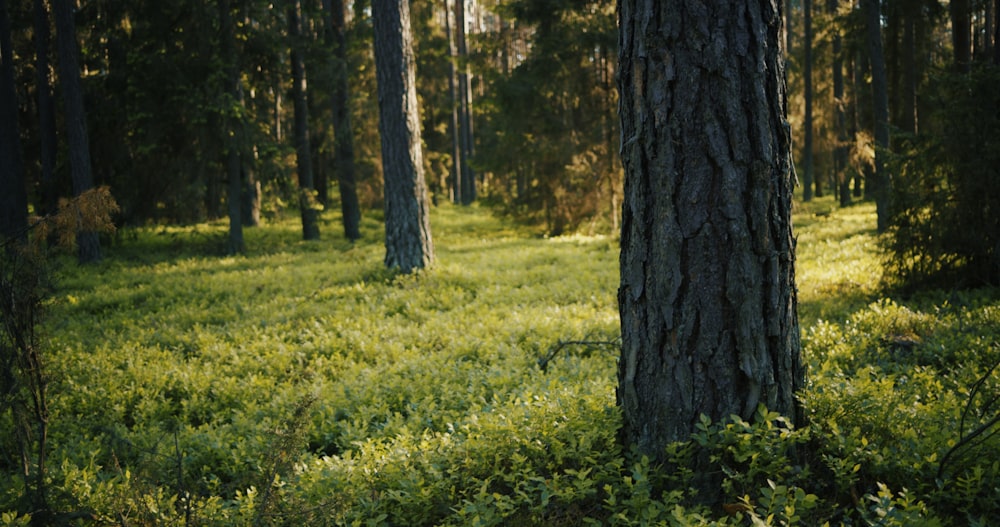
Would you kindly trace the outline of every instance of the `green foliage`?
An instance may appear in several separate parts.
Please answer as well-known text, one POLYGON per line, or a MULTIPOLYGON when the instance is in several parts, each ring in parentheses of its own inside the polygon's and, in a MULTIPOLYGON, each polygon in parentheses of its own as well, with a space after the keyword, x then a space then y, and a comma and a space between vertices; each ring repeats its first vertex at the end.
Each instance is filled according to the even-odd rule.
MULTIPOLYGON (((620 418, 614 401, 616 351, 600 346, 557 346, 568 341, 612 342, 618 337, 616 242, 604 237, 542 238, 497 220, 479 207, 438 206, 432 211, 440 259, 434 268, 409 276, 394 275, 381 266, 380 220, 365 217, 362 242, 305 243, 294 219, 248 231, 248 255, 216 258, 227 228, 223 223, 130 230, 102 263, 86 270, 66 267, 43 330, 51 353, 49 453, 52 508, 85 511, 104 524, 171 525, 943 525, 988 524, 1000 504, 1000 445, 995 435, 960 448, 941 464, 950 449, 994 414, 1000 379, 989 367, 999 358, 1000 318, 995 289, 951 294, 930 292, 906 301, 874 300, 874 266, 873 211, 869 206, 816 214, 830 203, 818 200, 799 211, 801 295, 812 303, 803 334, 811 384, 801 395, 808 422, 793 428, 784 417, 762 409, 755 418, 702 423, 692 440, 670 446, 668 466, 658 466, 618 445, 620 418), (695 455, 710 458, 721 501, 717 507, 692 506, 699 475, 686 468, 695 455), (841 275, 820 271, 825 250, 837 262, 862 261, 841 275), (830 306, 819 306, 825 295, 845 295, 830 306)), ((0 479, 0 510, 7 525, 27 521, 18 505, 24 479, 6 476, 0 479)), ((324 212, 320 221, 335 223, 334 212, 324 212)), ((15 474, 16 466, 3 465, 4 476, 15 474)))
POLYGON ((940 287, 976 287, 1000 284, 1000 167, 1000 97, 995 88, 1000 79, 1000 69, 993 67, 979 68, 968 76, 940 75, 934 91, 938 134, 906 139, 894 161, 895 212, 885 245, 887 270, 892 283, 909 288, 928 284, 940 287))

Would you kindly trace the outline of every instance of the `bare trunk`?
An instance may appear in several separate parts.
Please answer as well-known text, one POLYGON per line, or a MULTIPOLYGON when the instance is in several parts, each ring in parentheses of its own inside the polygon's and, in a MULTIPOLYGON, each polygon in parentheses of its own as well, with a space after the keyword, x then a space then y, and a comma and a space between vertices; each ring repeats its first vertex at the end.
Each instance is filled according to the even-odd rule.
MULTIPOLYGON (((761 405, 795 418, 794 392, 803 384, 794 277, 794 244, 791 228, 792 174, 781 37, 781 4, 765 1, 691 3, 678 0, 658 2, 619 1, 620 32, 619 107, 622 129, 622 156, 626 177, 622 224, 619 302, 623 337, 617 398, 623 414, 622 440, 661 462, 668 442, 689 440, 702 414, 718 422, 735 414, 749 419, 761 405)), ((705 466, 698 466, 705 499, 714 498, 712 479, 705 466)))
POLYGON ((429 219, 429 201, 423 171, 419 116, 415 80, 415 61, 413 53, 408 0, 375 0, 372 5, 373 13, 376 73, 380 114, 379 122, 385 190, 386 266, 406 273, 430 265, 434 259, 429 219))
POLYGON ((333 76, 332 111, 334 131, 334 146, 335 165, 341 202, 342 219, 346 238, 352 241, 360 239, 360 219, 361 215, 356 183, 353 132, 351 121, 349 88, 348 81, 348 63, 344 7, 343 0, 324 0, 323 4, 327 14, 326 22, 333 46, 333 58, 332 62, 333 76))
MULTIPOLYGON (((227 182, 227 208, 229 223, 228 254, 236 254, 245 252, 245 243, 243 235, 242 200, 242 167, 240 139, 242 135, 238 118, 226 112, 223 118, 225 139, 223 143, 227 182)), ((219 0, 218 5, 220 20, 221 53, 225 64, 225 90, 231 99, 243 105, 243 96, 240 84, 239 69, 235 47, 236 36, 231 14, 229 0, 219 0)))
POLYGON ((876 203, 877 217, 877 230, 884 233, 888 227, 891 213, 890 207, 891 182, 884 160, 889 148, 889 106, 886 67, 882 44, 879 0, 862 0, 862 6, 865 11, 868 44, 871 68, 875 150, 875 172, 869 184, 876 203))
POLYGON ((56 131, 56 119, 55 104, 50 77, 50 61, 51 37, 48 9, 45 0, 34 0, 34 21, 36 56, 36 73, 39 127, 41 180, 41 204, 39 212, 46 214, 56 211, 58 200, 58 194, 55 171, 56 158, 58 147, 56 131))
POLYGON ((27 219, 27 199, 18 123, 18 108, 13 61, 13 53, 11 37, 11 24, 5 0, 0 0, 0 244, 12 238, 22 238, 26 237, 27 219))
POLYGON ((317 240, 320 236, 317 205, 315 198, 309 131, 309 118, 307 96, 307 86, 305 66, 301 43, 301 8, 299 0, 294 0, 288 9, 289 27, 289 36, 292 40, 290 57, 292 68, 293 86, 294 130, 299 190, 299 202, 304 240, 317 240))
MULTIPOLYGON (((451 118, 449 122, 449 131, 452 137, 452 156, 453 160, 451 172, 452 183, 451 188, 453 202, 461 204, 462 194, 462 141, 459 123, 461 102, 459 98, 457 74, 457 63, 458 57, 453 27, 451 22, 452 18, 452 11, 450 5, 450 0, 445 0, 446 14, 445 18, 449 49, 449 89, 452 103, 451 112, 451 118)), ((460 2, 464 0, 454 0, 460 2)))
POLYGON ((813 65, 812 48, 812 0, 803 0, 804 54, 803 74, 804 86, 804 130, 802 166, 803 180, 803 201, 810 201, 813 196, 813 184, 815 183, 816 197, 821 197, 821 188, 819 180, 814 171, 813 146, 813 88, 812 69, 813 65))
MULTIPOLYGON (((65 121, 67 129, 70 169, 74 196, 94 188, 85 107, 79 67, 78 53, 71 0, 52 0, 59 54, 59 68, 65 107, 65 121)), ((90 263, 101 260, 101 250, 98 234, 94 232, 82 232, 77 235, 78 259, 80 263, 90 263)))
POLYGON ((476 200, 476 184, 474 171, 469 163, 473 150, 472 90, 466 61, 468 57, 466 37, 466 23, 465 0, 456 0, 456 30, 457 50, 460 69, 458 77, 458 86, 460 101, 459 120, 461 155, 461 203, 466 206, 476 200))

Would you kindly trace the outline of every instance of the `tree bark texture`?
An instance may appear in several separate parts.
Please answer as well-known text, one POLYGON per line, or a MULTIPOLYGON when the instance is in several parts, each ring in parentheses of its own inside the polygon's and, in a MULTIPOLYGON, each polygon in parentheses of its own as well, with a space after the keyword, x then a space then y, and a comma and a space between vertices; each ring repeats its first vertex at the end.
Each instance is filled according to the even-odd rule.
POLYGON ((27 220, 27 197, 17 115, 18 109, 13 62, 13 51, 11 37, 11 24, 6 0, 0 0, 0 244, 11 238, 22 238, 26 236, 27 220))
POLYGON ((866 22, 866 29, 871 77, 875 150, 875 173, 869 181, 869 186, 876 202, 877 222, 877 232, 886 232, 890 218, 890 178, 884 161, 889 148, 889 108, 887 72, 881 34, 880 0, 861 0, 866 22))
POLYGON ((327 13, 326 21, 333 46, 333 57, 332 61, 333 77, 332 110, 335 146, 334 151, 336 171, 341 202, 342 217, 345 237, 352 241, 360 239, 360 226, 361 212, 356 182, 353 134, 350 109, 350 96, 348 80, 348 63, 346 35, 345 8, 342 0, 323 0, 323 6, 327 13))
POLYGON ((299 0, 292 0, 289 5, 288 13, 289 23, 289 36, 292 41, 290 56, 293 82, 294 138, 296 150, 296 162, 299 185, 299 200, 303 230, 303 240, 316 240, 320 238, 317 204, 314 195, 314 185, 310 143, 306 72, 301 39, 301 4, 299 0))
POLYGON ((794 393, 803 383, 794 271, 794 241, 790 224, 793 184, 782 50, 780 2, 758 0, 698 2, 619 0, 619 82, 625 191, 621 242, 619 303, 623 336, 617 399, 623 413, 622 440, 660 461, 667 443, 688 440, 703 414, 717 421, 735 414, 749 419, 760 404, 795 419, 794 393))
MULTIPOLYGON (((231 108, 226 108, 223 119, 225 139, 223 143, 227 183, 227 210, 229 222, 229 232, 227 252, 231 254, 240 254, 245 252, 245 243, 243 233, 242 203, 243 199, 241 145, 240 117, 235 115, 231 108)), ((221 52, 225 65, 225 91, 231 99, 229 104, 243 103, 239 69, 237 61, 235 28, 230 10, 230 0, 218 0, 220 26, 221 52)))
POLYGON ((384 180, 386 253, 385 263, 388 268, 396 268, 405 273, 431 265, 434 256, 429 219, 429 199, 424 177, 420 133, 419 114, 415 81, 415 61, 413 53, 408 0, 373 0, 373 15, 376 74, 380 114, 379 122, 384 180))
MULTIPOLYGON (((94 187, 91 163, 89 140, 78 56, 78 46, 76 38, 71 0, 53 0, 52 4, 55 23, 59 61, 59 70, 65 107, 65 125, 67 130, 70 170, 74 195, 78 196, 82 193, 94 187)), ((100 241, 97 232, 82 232, 77 235, 78 259, 80 263, 96 262, 101 259, 100 241)))
POLYGON ((460 70, 458 76, 459 106, 459 120, 461 156, 461 201, 462 205, 468 205, 475 201, 477 195, 475 174, 469 162, 473 154, 474 144, 472 110, 472 97, 471 80, 466 63, 468 57, 466 31, 466 19, 465 0, 456 0, 456 44, 460 70))

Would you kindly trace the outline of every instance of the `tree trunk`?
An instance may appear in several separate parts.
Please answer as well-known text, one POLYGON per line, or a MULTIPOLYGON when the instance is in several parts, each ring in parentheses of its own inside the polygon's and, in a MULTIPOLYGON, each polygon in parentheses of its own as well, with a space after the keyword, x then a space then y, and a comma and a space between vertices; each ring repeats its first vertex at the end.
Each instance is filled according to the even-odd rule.
POLYGON ((27 232, 27 199, 18 123, 18 108, 13 61, 13 51, 11 37, 11 23, 5 0, 0 0, 0 243, 4 243, 13 238, 25 239, 27 232))
POLYGON ((385 186, 385 206, 386 266, 406 273, 430 265, 434 258, 429 219, 429 201, 423 171, 419 116, 415 79, 415 61, 413 52, 408 0, 374 0, 372 7, 374 34, 376 75, 380 114, 379 125, 385 186))
POLYGON ((240 116, 234 116, 228 106, 238 101, 242 107, 243 101, 239 68, 236 50, 236 34, 230 10, 230 0, 218 0, 220 22, 221 53, 225 64, 225 91, 231 99, 223 111, 225 163, 227 180, 227 208, 229 223, 229 232, 227 252, 231 254, 240 254, 245 252, 245 243, 243 233, 242 202, 243 200, 241 148, 240 116))
POLYGON ((293 81, 294 130, 299 190, 299 201, 304 240, 317 240, 320 236, 317 205, 314 193, 314 186, 309 133, 309 121, 306 73, 301 41, 301 6, 299 0, 293 0, 288 8, 289 28, 289 36, 292 41, 290 56, 293 81))
MULTIPOLYGON (((833 153, 834 176, 831 184, 837 184, 840 206, 846 206, 851 204, 850 180, 846 173, 849 156, 848 135, 846 109, 844 70, 842 52, 842 38, 838 28, 834 27, 832 35, 832 71, 836 141, 833 153)), ((827 10, 831 17, 837 16, 838 0, 827 0, 827 10)))
MULTIPOLYGON (((458 58, 453 26, 451 22, 452 18, 452 13, 449 0, 445 0, 446 14, 445 19, 449 50, 449 88, 452 105, 451 112, 451 118, 449 122, 449 129, 452 139, 452 156, 453 160, 451 176, 452 180, 452 202, 461 204, 462 196, 462 177, 463 155, 460 121, 461 103, 458 90, 457 67, 458 58)), ((454 0, 459 3, 464 0, 454 0)))
POLYGON ((349 88, 348 83, 348 61, 346 35, 346 26, 343 0, 323 0, 324 9, 327 13, 326 21, 333 46, 333 58, 331 62, 333 71, 333 83, 332 104, 335 147, 334 151, 336 172, 341 200, 341 206, 345 237, 352 241, 360 239, 360 205, 357 193, 355 170, 353 133, 351 121, 349 88))
POLYGON ((804 120, 803 125, 804 129, 803 142, 803 201, 810 201, 813 196, 813 184, 815 184, 817 198, 821 196, 821 190, 819 178, 815 176, 813 158, 813 88, 812 69, 813 65, 812 48, 812 0, 802 0, 803 16, 804 40, 803 44, 804 52, 803 74, 804 86, 804 120))
MULTIPOLYGON (((781 4, 767 1, 705 2, 620 0, 619 76, 622 155, 626 178, 621 242, 619 303, 623 336, 617 399, 623 413, 622 440, 655 460, 663 461, 666 444, 690 439, 702 414, 717 422, 735 414, 750 419, 761 404, 795 419, 794 393, 803 383, 794 276, 794 243, 791 227, 792 172, 781 37, 781 4)), ((713 477, 703 462, 695 471, 707 478, 700 486, 711 500, 713 477)))
POLYGON ((458 86, 460 101, 459 121, 461 150, 461 204, 470 205, 476 198, 476 184, 474 171, 469 163, 473 153, 472 110, 472 93, 468 68, 466 62, 468 57, 466 35, 465 0, 456 0, 456 30, 457 50, 460 68, 458 79, 458 86))
POLYGON ((889 106, 886 67, 882 44, 879 0, 861 0, 864 11, 871 69, 875 154, 875 173, 869 182, 876 204, 878 232, 885 232, 889 225, 890 213, 891 182, 884 160, 889 148, 889 106))
POLYGON ((58 149, 55 103, 51 84, 49 59, 51 46, 51 37, 48 9, 45 0, 34 0, 34 21, 36 56, 35 67, 36 71, 38 115, 39 121, 40 163, 41 172, 40 177, 41 191, 39 213, 43 215, 56 211, 58 202, 58 192, 55 171, 56 158, 58 149))
POLYGON ((955 68, 959 73, 968 73, 971 67, 972 43, 970 9, 970 0, 950 0, 949 5, 952 29, 952 38, 955 68))
MULTIPOLYGON (((59 70, 64 100, 70 170, 74 195, 78 196, 82 193, 94 187, 91 164, 89 141, 78 57, 78 47, 76 39, 71 0, 53 0, 52 4, 55 22, 59 60, 59 70)), ((91 263, 101 260, 101 251, 99 238, 97 232, 80 232, 77 236, 79 263, 91 263)))

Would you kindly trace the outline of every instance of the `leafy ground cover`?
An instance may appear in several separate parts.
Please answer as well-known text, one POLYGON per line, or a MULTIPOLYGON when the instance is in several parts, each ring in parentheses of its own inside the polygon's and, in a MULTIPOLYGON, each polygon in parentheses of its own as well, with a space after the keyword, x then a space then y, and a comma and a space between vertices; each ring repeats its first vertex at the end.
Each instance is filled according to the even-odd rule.
MULTIPOLYGON (((810 385, 801 396, 810 422, 798 428, 763 410, 755 421, 705 422, 692 441, 671 449, 679 464, 697 449, 707 450, 725 475, 726 506, 718 510, 692 505, 684 471, 657 467, 616 445, 620 419, 614 404, 617 345, 617 242, 613 237, 544 237, 496 219, 482 209, 439 206, 432 213, 438 264, 414 276, 395 276, 383 269, 380 217, 365 218, 362 242, 303 242, 292 219, 246 231, 249 255, 222 258, 224 224, 128 230, 97 268, 64 267, 43 328, 50 373, 50 493, 62 509, 88 511, 87 525, 817 525, 990 525, 1000 510, 1000 440, 996 435, 1000 373, 990 368, 1000 360, 1000 296, 996 291, 928 292, 904 300, 881 298, 873 206, 835 209, 832 201, 819 200, 797 208, 799 301, 810 385)), ((14 462, 3 460, 0 498, 0 525, 26 523, 25 511, 16 512, 23 484, 14 462)), ((3 435, 0 449, 15 452, 14 438, 3 435)), ((327 215, 324 233, 336 232, 337 217, 327 215)))

